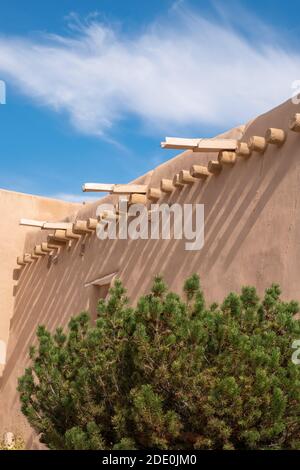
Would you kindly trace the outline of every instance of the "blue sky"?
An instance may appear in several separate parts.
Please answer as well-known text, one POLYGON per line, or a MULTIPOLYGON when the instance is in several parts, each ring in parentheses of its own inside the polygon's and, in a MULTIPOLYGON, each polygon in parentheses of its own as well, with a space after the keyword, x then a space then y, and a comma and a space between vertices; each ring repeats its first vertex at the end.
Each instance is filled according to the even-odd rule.
POLYGON ((126 0, 25 0, 1 1, 0 20, 0 79, 5 81, 7 88, 6 105, 0 105, 1 143, 0 188, 74 200, 89 199, 80 193, 83 182, 127 182, 173 156, 173 152, 160 149, 159 144, 167 134, 185 137, 210 136, 244 122, 290 97, 292 81, 300 79, 300 54, 298 50, 300 2, 229 0, 224 1, 126 0))

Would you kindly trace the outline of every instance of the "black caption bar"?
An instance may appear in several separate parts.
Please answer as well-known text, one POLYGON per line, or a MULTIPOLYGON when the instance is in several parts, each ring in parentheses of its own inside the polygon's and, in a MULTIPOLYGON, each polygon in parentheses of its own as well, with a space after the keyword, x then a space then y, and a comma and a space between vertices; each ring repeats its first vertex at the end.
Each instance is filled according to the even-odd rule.
POLYGON ((285 465, 299 463, 300 451, 197 451, 168 451, 146 450, 144 451, 0 451, 0 462, 1 468, 5 464, 31 464, 31 469, 48 466, 50 468, 58 464, 67 465, 80 465, 84 467, 88 466, 93 469, 100 468, 117 467, 126 469, 151 468, 155 468, 159 466, 163 466, 169 469, 201 468, 206 468, 206 465, 218 464, 222 465, 222 470, 227 467, 231 469, 239 467, 244 464, 253 465, 261 464, 269 467, 273 463, 285 465))

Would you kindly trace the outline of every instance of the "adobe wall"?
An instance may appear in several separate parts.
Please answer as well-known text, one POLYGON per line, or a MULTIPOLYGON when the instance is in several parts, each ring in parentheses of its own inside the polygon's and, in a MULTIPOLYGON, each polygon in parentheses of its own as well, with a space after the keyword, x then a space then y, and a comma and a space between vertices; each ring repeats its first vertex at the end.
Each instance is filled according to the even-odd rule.
MULTIPOLYGON (((65 217, 81 207, 81 205, 67 203, 62 201, 45 198, 4 190, 0 190, 0 207, 1 219, 0 242, 0 328, 0 340, 2 348, 6 346, 8 341, 9 325, 12 316, 15 296, 15 287, 17 282, 18 270, 15 270, 16 266, 16 257, 24 252, 26 236, 32 232, 31 228, 19 226, 19 221, 21 217, 34 218, 44 220, 54 220, 65 217)), ((0 375, 2 371, 3 365, 0 356, 0 375)))
MULTIPOLYGON (((19 412, 18 398, 15 391, 17 379, 26 366, 28 347, 34 342, 36 326, 42 323, 52 330, 61 325, 66 325, 71 316, 85 309, 95 309, 94 287, 84 287, 85 283, 112 273, 117 272, 127 289, 132 302, 149 289, 155 274, 162 274, 172 289, 180 293, 184 279, 196 271, 199 275, 208 301, 221 301, 230 290, 239 291, 242 285, 250 284, 256 286, 260 293, 274 281, 281 285, 284 298, 300 300, 299 286, 300 270, 299 258, 300 250, 299 184, 300 180, 300 134, 288 131, 288 139, 280 149, 270 144, 264 155, 254 154, 247 160, 240 158, 234 167, 224 168, 219 176, 212 176, 204 182, 200 181, 176 190, 169 196, 165 196, 160 202, 203 203, 205 207, 205 247, 199 251, 185 251, 185 240, 109 240, 101 241, 93 234, 87 238, 85 250, 82 257, 82 241, 72 245, 71 251, 64 249, 59 256, 57 264, 49 266, 46 259, 40 259, 34 264, 23 269, 19 280, 15 298, 14 316, 11 323, 7 366, 3 374, 0 397, 0 423, 11 430, 18 425, 23 426, 24 421, 19 412)), ((264 135, 267 127, 278 127, 288 130, 288 119, 296 112, 300 112, 300 107, 288 102, 250 122, 246 129, 231 130, 226 136, 241 138, 246 141, 253 135, 264 135)), ((137 180, 158 188, 162 177, 171 179, 175 173, 196 163, 206 163, 213 155, 185 152, 137 180)), ((95 214, 97 203, 81 209, 78 214, 78 219, 84 219, 95 214)), ((34 246, 40 234, 28 235, 26 244, 34 246)), ((37 443, 31 437, 27 444, 33 448, 37 443)), ((31 435, 23 427, 26 437, 31 435)))

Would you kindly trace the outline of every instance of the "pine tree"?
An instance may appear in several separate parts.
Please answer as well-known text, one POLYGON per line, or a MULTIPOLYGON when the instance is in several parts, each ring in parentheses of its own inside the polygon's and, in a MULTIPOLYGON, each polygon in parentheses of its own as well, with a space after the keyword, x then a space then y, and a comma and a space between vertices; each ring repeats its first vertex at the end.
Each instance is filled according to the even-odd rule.
POLYGON ((157 277, 149 294, 141 298, 135 308, 130 308, 125 290, 120 281, 116 281, 107 301, 99 301, 97 322, 92 326, 89 315, 85 312, 70 321, 67 333, 59 328, 53 335, 43 327, 37 328, 38 346, 30 349, 31 366, 18 381, 23 413, 46 445, 52 449, 287 449, 300 448, 300 367, 292 363, 292 342, 300 337, 300 321, 293 319, 299 308, 297 302, 281 302, 279 285, 271 285, 261 301, 253 287, 244 287, 240 294, 230 293, 221 304, 206 305, 197 274, 184 283, 184 298, 169 291, 162 278, 157 277))

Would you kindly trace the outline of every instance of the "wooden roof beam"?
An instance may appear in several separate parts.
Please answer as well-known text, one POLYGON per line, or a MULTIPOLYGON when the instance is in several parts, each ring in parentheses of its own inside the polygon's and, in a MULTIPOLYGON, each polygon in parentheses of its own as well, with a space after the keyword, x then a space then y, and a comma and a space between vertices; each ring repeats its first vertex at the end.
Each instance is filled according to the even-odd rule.
POLYGON ((73 224, 73 228, 72 230, 74 234, 83 235, 87 234, 91 234, 93 231, 88 228, 88 225, 87 220, 78 220, 73 224))
POLYGON ((69 222, 54 222, 40 221, 31 219, 27 219, 24 218, 20 219, 19 225, 34 227, 40 228, 46 230, 65 230, 71 228, 73 224, 69 222))
POLYGON ((17 264, 20 266, 25 266, 26 264, 26 262, 24 260, 24 256, 20 256, 18 257, 17 258, 17 264))
POLYGON ((191 150, 197 146, 200 140, 200 138, 193 139, 181 138, 170 137, 166 137, 164 142, 161 142, 161 148, 170 149, 191 149, 191 150))
POLYGON ((114 194, 128 194, 135 193, 146 194, 147 190, 147 185, 131 184, 112 184, 92 183, 85 183, 82 187, 83 192, 108 192, 114 194))
POLYGON ((239 142, 235 139, 205 139, 201 138, 195 139, 175 138, 171 137, 166 137, 165 142, 160 143, 162 148, 171 149, 175 149, 192 150, 195 152, 218 152, 224 150, 235 151, 239 142))
POLYGON ((34 260, 31 255, 30 253, 25 253, 23 257, 23 262, 26 264, 32 263, 34 260))
POLYGON ((251 152, 254 151, 255 151, 262 154, 263 153, 264 153, 266 149, 268 144, 267 140, 263 137, 259 136, 251 136, 248 142, 248 146, 251 152))
POLYGON ((160 186, 161 191, 165 193, 169 193, 171 192, 175 189, 172 180, 163 178, 161 181, 160 186))
POLYGON ((197 181, 190 173, 189 171, 185 170, 181 170, 179 173, 179 183, 184 184, 192 184, 197 181))
POLYGON ((249 147, 247 142, 239 142, 238 145, 236 153, 237 156, 241 157, 246 158, 250 157, 252 152, 249 147))
POLYGON ((278 128, 268 128, 265 135, 265 140, 266 138, 267 143, 272 144, 279 146, 280 146, 285 142, 287 137, 287 133, 282 129, 278 128))
POLYGON ((36 245, 34 249, 34 255, 39 256, 44 256, 48 253, 46 251, 42 250, 42 246, 40 245, 36 245))
POLYGON ((83 183, 82 190, 84 192, 112 192, 114 187, 114 184, 110 184, 94 183, 85 183, 84 185, 83 183))
POLYGON ((209 152, 230 151, 235 151, 239 142, 235 139, 201 139, 197 147, 192 150, 195 152, 209 152))
POLYGON ((95 230, 97 229, 98 219, 96 218, 88 218, 87 223, 87 228, 90 230, 95 230))
POLYGON ((209 173, 211 173, 215 175, 218 175, 222 170, 222 164, 217 161, 213 160, 210 160, 208 163, 207 170, 208 168, 209 173))
POLYGON ((207 167, 200 165, 193 165, 190 170, 190 173, 192 177, 201 179, 205 180, 209 175, 209 171, 208 171, 207 167))
POLYGON ((133 184, 115 184, 112 193, 119 194, 131 194, 135 193, 140 194, 146 194, 147 190, 147 185, 133 184))
POLYGON ((31 219, 21 218, 19 222, 19 225, 26 226, 41 228, 42 228, 46 221, 40 221, 31 219))
POLYGON ((135 193, 133 195, 132 193, 128 202, 129 207, 131 205, 137 204, 146 205, 147 203, 147 196, 143 194, 139 194, 135 193))
POLYGON ((47 242, 42 242, 41 245, 42 252, 43 251, 46 253, 51 253, 49 252, 54 251, 50 248, 49 247, 47 242))
POLYGON ((55 230, 54 235, 52 235, 53 240, 65 242, 71 241, 70 240, 66 235, 66 230, 62 230, 59 229, 55 230))
POLYGON ((42 227, 42 229, 47 230, 64 230, 71 229, 73 225, 71 222, 46 222, 42 227))
POLYGON ((162 195, 161 190, 156 188, 149 188, 147 192, 147 198, 151 200, 152 201, 156 201, 160 199, 162 195))
POLYGON ((64 247, 68 241, 69 240, 59 240, 53 235, 48 235, 47 240, 47 244, 48 248, 53 249, 58 249, 64 247))
POLYGON ((221 151, 218 156, 218 162, 223 165, 223 164, 227 165, 232 166, 235 164, 237 159, 236 154, 235 152, 223 151, 221 151))
POLYGON ((180 182, 179 175, 179 173, 178 173, 174 175, 172 183, 173 183, 173 187, 174 186, 177 188, 181 188, 185 185, 184 184, 180 182))
POLYGON ((80 239, 82 235, 80 234, 75 234, 73 231, 73 227, 71 228, 69 228, 65 230, 66 238, 68 238, 70 240, 76 240, 80 239))

